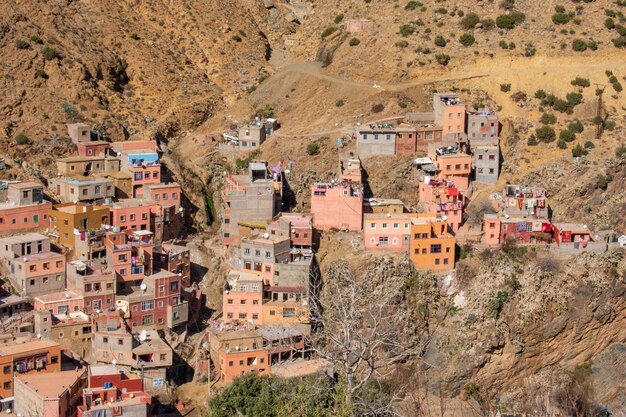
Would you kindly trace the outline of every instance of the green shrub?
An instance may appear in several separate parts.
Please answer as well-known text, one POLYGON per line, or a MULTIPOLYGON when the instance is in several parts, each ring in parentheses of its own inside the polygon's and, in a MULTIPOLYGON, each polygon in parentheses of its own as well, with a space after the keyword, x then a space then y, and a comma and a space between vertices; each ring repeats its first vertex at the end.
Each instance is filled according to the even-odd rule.
POLYGON ((32 35, 30 38, 31 41, 37 44, 43 44, 44 42, 42 38, 37 35, 32 35))
POLYGON ((597 41, 593 40, 591 40, 587 42, 587 45, 590 50, 595 51, 598 49, 598 45, 597 41))
POLYGON ((486 18, 481 21, 482 26, 483 30, 488 31, 494 28, 496 24, 493 19, 489 18, 486 18))
POLYGON ((615 23, 613 19, 609 18, 607 18, 604 23, 605 27, 610 30, 615 28, 615 23))
POLYGON ((620 84, 618 80, 617 82, 612 83, 612 85, 615 91, 619 93, 620 92, 623 90, 621 83, 620 84))
POLYGON ((506 83, 504 84, 500 84, 500 90, 503 92, 509 92, 511 89, 511 85, 510 83, 506 83))
POLYGON ((69 118, 73 119, 77 117, 78 115, 78 111, 70 104, 64 101, 61 105, 64 111, 69 118))
POLYGON ((414 28, 413 26, 408 24, 405 24, 400 26, 399 32, 403 37, 407 37, 413 34, 415 29, 414 28))
POLYGON ((559 139, 557 142, 557 147, 560 149, 567 149, 567 143, 563 139, 559 139))
POLYGON ((565 13, 565 7, 561 5, 557 5, 556 7, 555 5, 555 12, 560 13, 565 13))
POLYGON ((532 134, 531 134, 527 141, 527 145, 532 146, 536 146, 539 142, 537 139, 536 135, 532 134))
POLYGON ((590 82, 589 79, 580 77, 576 77, 575 79, 571 81, 571 83, 572 85, 584 88, 586 88, 590 86, 590 82))
POLYGON ((465 33, 461 35, 459 39, 460 43, 465 47, 468 47, 474 44, 475 42, 475 37, 472 35, 468 33, 465 33))
POLYGON ((405 40, 401 40, 394 43, 395 46, 400 48, 404 48, 408 47, 409 43, 405 40))
POLYGON ((240 35, 236 34, 232 36, 231 39, 236 42, 240 42, 242 41, 242 37, 240 35))
POLYGON ((570 18, 568 14, 564 13, 557 13, 552 16, 552 22, 559 25, 566 24, 570 21, 570 18))
POLYGON ((516 26, 522 23, 525 19, 525 15, 519 11, 515 11, 510 14, 506 15, 501 15, 497 17, 495 22, 498 28, 503 29, 512 29, 516 26))
POLYGON ((19 133, 16 137, 15 140, 17 145, 26 145, 30 143, 30 141, 28 137, 23 133, 19 133))
POLYGON ((59 54, 58 53, 55 49, 48 47, 44 47, 43 51, 42 49, 42 54, 45 60, 51 60, 59 58, 59 54))
POLYGON ((342 22, 344 18, 344 15, 340 13, 335 16, 334 21, 335 24, 338 24, 342 22))
POLYGON ((543 126, 541 127, 536 129, 535 133, 538 140, 539 140, 546 143, 553 142, 556 138, 556 133, 552 127, 548 126, 543 126))
POLYGON ((503 49, 508 49, 509 46, 508 45, 506 41, 502 40, 499 42, 499 46, 503 49))
POLYGON ((360 40, 357 38, 355 37, 350 39, 349 44, 351 46, 358 46, 360 44, 360 40))
POLYGON ((405 109, 409 106, 408 105, 406 102, 402 102, 402 101, 398 103, 399 107, 403 109, 405 109))
POLYGON ((583 99, 583 95, 579 93, 575 92, 571 92, 566 95, 566 99, 568 103, 572 108, 581 103, 582 103, 583 99))
POLYGON ((570 122, 567 127, 567 128, 570 132, 577 133, 582 133, 584 130, 584 126, 580 121, 576 120, 577 121, 570 122))
POLYGON ((554 124, 557 122, 557 119, 555 115, 551 113, 543 113, 539 121, 543 124, 545 125, 549 125, 554 124))
POLYGON ((598 175, 596 183, 596 187, 605 191, 606 191, 610 182, 612 182, 613 178, 611 174, 607 173, 606 175, 601 175, 603 174, 598 175))
POLYGON ((471 12, 464 16, 461 20, 460 24, 463 29, 468 30, 474 29, 477 24, 480 23, 480 19, 477 13, 471 12))
POLYGON ((383 104, 382 103, 378 103, 373 105, 372 104, 371 111, 373 113, 381 113, 384 109, 385 108, 383 104))
POLYGON ((547 95, 547 93, 543 90, 541 89, 536 91, 534 97, 543 100, 547 95))
POLYGON ((319 153, 319 145, 318 145, 315 143, 309 143, 306 148, 306 152, 310 157, 319 153))
POLYGON ((136 40, 140 40, 140 38, 138 34, 136 33, 132 33, 130 37, 132 38, 130 39, 136 40))
POLYGON ((435 8, 434 12, 440 14, 446 14, 448 13, 446 8, 441 7, 436 9, 435 8))
POLYGON ((576 137, 575 133, 569 130, 562 130, 559 135, 559 139, 564 141, 567 142, 573 142, 576 138, 576 137))
POLYGON ((490 309, 495 319, 498 320, 504 306, 508 299, 508 293, 505 291, 498 291, 496 295, 490 302, 490 309))
POLYGON ((423 6, 423 4, 418 1, 412 1, 414 0, 410 1, 405 5, 405 10, 407 10, 411 11, 423 6))
POLYGON ((572 49, 575 51, 580 52, 584 52, 587 48, 587 44, 584 40, 580 39, 574 39, 572 43, 572 49))
POLYGON ((323 39, 324 39, 333 34, 337 29, 334 27, 328 27, 322 32, 321 37, 323 39))
POLYGON ((15 42, 16 47, 19 49, 28 49, 30 48, 30 44, 26 41, 21 39, 17 39, 15 42))
POLYGON ((584 145, 584 148, 589 150, 590 149, 596 148, 595 147, 594 143, 590 141, 586 141, 584 145))
POLYGON ((626 46, 626 38, 625 36, 621 36, 621 37, 613 39, 612 38, 612 42, 616 48, 621 48, 626 46))
POLYGON ((440 36, 437 36, 434 41, 435 45, 439 47, 445 47, 447 43, 444 37, 440 36))
POLYGON ((336 107, 341 107, 345 105, 344 100, 340 99, 335 102, 336 107))
POLYGON ((525 46, 525 50, 524 55, 527 57, 531 57, 535 55, 536 53, 536 49, 533 44, 529 42, 525 46))
POLYGON ((615 150, 615 156, 619 158, 626 157, 626 145, 622 145, 615 150))
POLYGON ((464 16, 464 12, 462 10, 458 10, 457 15, 457 16, 462 18, 464 16))
POLYGON ((435 57, 436 61, 441 65, 444 66, 448 65, 448 64, 450 60, 451 59, 449 55, 445 54, 439 54, 435 55, 435 57))
POLYGON ((613 131, 615 129, 616 125, 615 121, 611 120, 605 120, 603 124, 605 130, 609 131, 613 131))
POLYGON ((572 148, 572 153, 573 157, 580 157, 588 154, 588 151, 579 144, 578 144, 572 148))
POLYGON ((35 71, 35 76, 38 78, 47 79, 48 77, 47 73, 41 68, 37 68, 35 71))

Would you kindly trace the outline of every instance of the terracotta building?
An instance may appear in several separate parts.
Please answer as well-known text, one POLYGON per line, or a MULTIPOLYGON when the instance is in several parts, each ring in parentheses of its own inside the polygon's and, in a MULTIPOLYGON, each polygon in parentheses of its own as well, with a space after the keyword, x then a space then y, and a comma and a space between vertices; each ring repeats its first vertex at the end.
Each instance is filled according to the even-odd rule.
POLYGON ((37 183, 32 182, 8 183, 7 197, 7 201, 0 202, 0 232, 11 232, 22 230, 45 227, 48 223, 47 217, 52 205, 50 202, 44 200, 43 186, 37 183))
POLYGON ((259 325, 263 324, 262 306, 263 300, 263 282, 261 274, 250 271, 230 271, 226 277, 226 281, 223 294, 223 315, 225 323, 238 322, 250 322, 259 325))
POLYGON ((456 232, 460 228, 463 219, 464 197, 454 181, 433 177, 426 176, 423 182, 419 183, 419 200, 422 205, 425 212, 436 214, 447 222, 452 231, 456 232))
POLYGON ((411 213, 368 213, 364 214, 364 218, 363 239, 365 248, 371 250, 408 251, 409 247, 411 230, 411 213))
POLYGON ((433 97, 433 108, 435 116, 435 124, 442 127, 443 140, 458 140, 465 136, 466 107, 461 101, 457 94, 453 93, 435 93, 433 97))
POLYGON ((100 230, 102 226, 110 224, 110 211, 108 207, 94 205, 90 205, 83 203, 65 203, 53 206, 49 213, 49 221, 50 235, 54 237, 57 243, 73 248, 75 244, 75 234, 81 238, 86 237, 90 231, 100 230))
POLYGON ((17 415, 28 416, 63 417, 75 416, 82 397, 83 390, 86 386, 86 377, 87 371, 84 367, 79 369, 41 374, 28 374, 16 376, 14 380, 14 411, 17 415))
POLYGON ((67 264, 67 289, 79 295, 83 300, 84 305, 83 310, 89 314, 110 308, 115 306, 116 284, 116 276, 107 266, 96 261, 92 262, 72 261, 67 264))

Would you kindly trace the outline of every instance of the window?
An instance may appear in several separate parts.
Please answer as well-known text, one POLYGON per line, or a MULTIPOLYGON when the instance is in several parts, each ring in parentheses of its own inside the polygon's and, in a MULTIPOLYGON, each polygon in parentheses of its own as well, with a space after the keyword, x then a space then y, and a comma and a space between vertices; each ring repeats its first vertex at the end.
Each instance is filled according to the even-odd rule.
POLYGON ((142 220, 147 220, 148 216, 147 213, 142 213, 142 220))
POLYGON ((258 315, 259 314, 256 313, 252 314, 252 318, 253 320, 257 320, 258 319, 258 315))
POLYGON ((452 249, 450 247, 446 247, 446 253, 450 253, 450 249, 452 249))
POLYGON ((379 244, 382 245, 387 245, 388 243, 388 237, 379 237, 379 244))
POLYGON ((161 362, 162 361, 165 361, 167 359, 167 355, 165 354, 160 354, 159 358, 161 362))
POLYGON ((379 136, 378 134, 374 134, 374 139, 377 140, 379 139, 378 135, 379 136))
POLYGON ((231 312, 227 313, 227 317, 228 319, 232 319, 233 317, 233 313, 229 313, 231 312))
POLYGON ((481 160, 483 160, 483 155, 478 155, 478 159, 481 160))
POLYGON ((31 279, 29 283, 30 286, 34 286, 35 284, 35 280, 33 279, 31 279))
POLYGON ((245 299, 241 299, 240 301, 240 305, 244 305, 246 304, 246 300, 245 299))
POLYGON ((141 306, 141 310, 144 311, 153 310, 154 308, 154 300, 150 300, 146 301, 142 301, 141 306))
POLYGON ((265 272, 269 272, 267 273, 271 272, 271 266, 267 266, 266 264, 265 268, 265 272))
POLYGON ((386 229, 388 228, 388 224, 387 223, 383 223, 382 225, 382 229, 386 229))
POLYGON ((6 381, 3 383, 3 387, 6 391, 7 390, 11 388, 11 381, 6 381))
POLYGON ((296 317, 295 312, 295 308, 284 308, 283 311, 283 318, 291 318, 296 317))
POLYGON ((274 316, 275 314, 275 310, 270 310, 269 314, 270 316, 274 316))
POLYGON ((370 244, 375 244, 375 238, 371 237, 373 238, 370 238, 370 244))
POLYGON ((134 221, 135 219, 135 214, 130 214, 129 217, 130 217, 130 221, 134 221))
POLYGON ((247 313, 239 313, 238 316, 239 319, 246 319, 247 317, 247 313))
POLYGON ((120 222, 124 222, 126 221, 126 217, 125 215, 121 215, 120 218, 120 222))
POLYGON ((69 310, 69 306, 67 305, 61 305, 57 307, 57 314, 66 314, 69 310))
POLYGON ((433 244, 431 245, 430 246, 430 253, 441 253, 442 247, 442 245, 440 244, 433 244))
POLYGON ((494 174, 495 172, 494 168, 489 168, 489 174, 494 174))
POLYGON ((449 258, 444 258, 444 264, 447 265, 449 260, 447 259, 449 258))
POLYGON ((250 249, 248 248, 244 248, 244 255, 249 255, 250 253, 250 249))
POLYGON ((440 265, 440 259, 438 258, 436 259, 435 260, 435 265, 440 265))
POLYGON ((489 155, 489 160, 495 160, 495 155, 489 155))
POLYGON ((153 316, 151 315, 147 315, 142 317, 142 325, 151 325, 153 322, 153 316))
POLYGON ((399 229, 399 223, 394 223, 393 226, 394 229, 399 229))
POLYGON ((370 226, 371 229, 376 229, 376 223, 371 223, 370 226))
POLYGON ((233 361, 229 361, 228 364, 229 367, 232 367, 233 365, 233 361))
POLYGON ((170 291, 178 291, 178 282, 171 282, 170 285, 170 291))
POLYGON ((265 253, 265 257, 267 258, 271 258, 271 252, 267 251, 265 253))
POLYGON ((8 366, 4 366, 3 370, 4 374, 10 374, 11 372, 11 367, 10 365, 8 366))
POLYGON ((255 250, 255 256, 260 257, 261 255, 261 251, 259 250, 255 250))
POLYGON ((56 266, 57 268, 61 268, 63 265, 63 261, 56 261, 56 266))
POLYGON ((158 301, 158 304, 157 304, 159 308, 162 308, 163 306, 163 301, 158 301))
POLYGON ((119 353, 118 356, 119 359, 122 360, 124 359, 124 355, 123 353, 119 353))
POLYGON ((54 363, 58 363, 58 358, 59 360, 58 356, 54 355, 56 356, 51 356, 50 361, 51 359, 51 363, 56 364, 54 363))
POLYGON ((125 268, 121 268, 119 272, 122 276, 126 275, 126 270, 125 268))
POLYGON ((258 305, 259 304, 259 300, 253 300, 253 305, 258 305))
POLYGON ((123 345, 124 343, 122 338, 118 338, 118 345, 123 345))
POLYGON ((91 292, 92 288, 92 284, 85 284, 84 288, 85 292, 91 292))
POLYGON ((233 299, 228 299, 227 302, 227 304, 232 305, 233 303, 233 299))

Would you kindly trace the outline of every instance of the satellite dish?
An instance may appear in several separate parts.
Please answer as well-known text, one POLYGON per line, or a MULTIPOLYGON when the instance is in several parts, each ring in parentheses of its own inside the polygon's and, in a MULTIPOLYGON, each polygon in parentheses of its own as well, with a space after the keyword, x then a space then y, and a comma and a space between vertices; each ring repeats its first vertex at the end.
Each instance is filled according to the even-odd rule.
POLYGON ((142 291, 146 291, 147 289, 147 285, 144 283, 143 282, 140 286, 140 288, 142 291))
POLYGON ((291 172, 289 171, 291 170, 288 169, 284 170, 285 175, 286 174, 289 174, 291 172))
POLYGON ((43 336, 39 333, 37 335, 38 340, 39 339, 43 336))
POLYGON ((113 366, 117 365, 117 362, 114 358, 112 361, 112 365, 115 365, 113 366))
POLYGON ((442 220, 445 221, 447 221, 448 217, 444 215, 443 217, 442 215, 442 220))
POLYGON ((147 337, 147 333, 146 330, 142 330, 139 336, 140 341, 142 342, 146 341, 147 337))
POLYGON ((268 239, 269 237, 269 233, 264 233, 263 236, 263 238, 268 239))

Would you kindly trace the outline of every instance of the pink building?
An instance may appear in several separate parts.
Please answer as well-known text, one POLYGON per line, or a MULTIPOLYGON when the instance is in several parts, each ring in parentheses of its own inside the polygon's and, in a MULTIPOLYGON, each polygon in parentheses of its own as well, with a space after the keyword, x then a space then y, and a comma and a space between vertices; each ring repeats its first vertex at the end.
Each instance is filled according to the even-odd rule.
POLYGON ((409 213, 366 213, 364 217, 363 236, 365 249, 372 250, 408 251, 410 242, 411 226, 411 218, 409 213))
POLYGON ((105 205, 109 207, 111 214, 111 222, 112 226, 118 226, 122 230, 131 230, 135 231, 142 230, 151 230, 151 213, 159 208, 157 204, 151 204, 139 199, 120 199, 122 200, 105 205))
POLYGON ((263 319, 262 303, 263 293, 263 280, 260 273, 245 270, 247 271, 231 271, 226 277, 226 282, 223 295, 223 315, 225 323, 230 323, 235 321, 244 322, 250 321, 258 325, 263 325, 263 319))
POLYGON ((363 203, 363 191, 361 181, 361 173, 360 160, 353 156, 339 161, 338 178, 328 183, 316 183, 311 186, 311 211, 313 218, 313 225, 317 230, 327 231, 333 229, 353 231, 361 231, 362 227, 363 203))
POLYGON ((106 156, 110 147, 109 143, 105 141, 101 141, 97 141, 85 142, 78 143, 77 146, 78 155, 82 157, 101 157, 106 156))
POLYGON ((60 292, 38 296, 34 298, 34 310, 38 311, 43 310, 50 311, 52 315, 58 315, 67 314, 71 312, 80 311, 84 311, 84 299, 82 296, 71 291, 64 291, 60 292))
POLYGON ((80 402, 82 391, 86 384, 86 368, 56 372, 40 373, 15 376, 14 381, 14 402, 16 415, 29 416, 62 417, 75 416, 80 402))
POLYGON ((125 282, 134 283, 141 280, 152 273, 152 252, 153 248, 152 233, 148 231, 132 231, 128 230, 124 232, 113 232, 107 233, 106 240, 108 263, 115 273, 118 282, 125 282))
POLYGON ((43 185, 33 182, 21 182, 21 183, 8 184, 7 201, 0 203, 0 232, 16 231, 42 227, 47 226, 48 221, 47 216, 52 207, 51 203, 43 199, 43 185))
POLYGON ((67 264, 67 289, 77 294, 83 298, 84 302, 84 311, 89 314, 97 311, 101 311, 115 306, 116 284, 116 275, 108 269, 106 263, 102 263, 98 260, 92 262, 72 261, 67 264))
POLYGON ((311 217, 298 213, 280 213, 276 216, 275 216, 269 224, 267 229, 269 234, 290 238, 291 244, 293 246, 301 248, 311 248, 313 245, 313 227, 311 217))
POLYGON ((445 216, 448 224, 455 233, 461 227, 464 203, 464 199, 458 188, 456 187, 455 182, 443 179, 426 177, 424 181, 419 184, 419 200, 423 205, 425 212, 434 213, 441 216, 445 216))
POLYGON ((180 185, 176 183, 155 183, 151 184, 145 185, 142 197, 144 200, 159 204, 163 206, 174 206, 174 211, 179 212, 181 201, 181 192, 180 185))
POLYGON ((456 140, 461 138, 465 133, 466 106, 460 100, 457 94, 453 93, 435 93, 433 100, 433 107, 435 115, 435 123, 443 128, 442 132, 444 140, 456 140))
POLYGON ((429 156, 437 168, 437 172, 440 178, 453 181, 461 193, 465 193, 469 187, 469 179, 472 168, 472 156, 466 153, 466 145, 462 144, 455 144, 448 146, 429 146, 428 156, 429 156))

